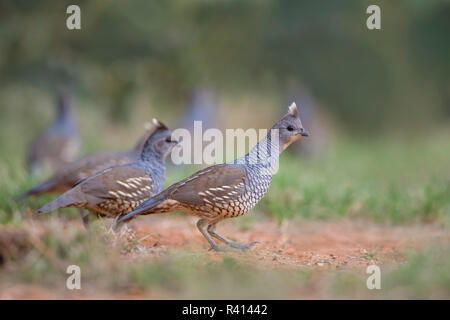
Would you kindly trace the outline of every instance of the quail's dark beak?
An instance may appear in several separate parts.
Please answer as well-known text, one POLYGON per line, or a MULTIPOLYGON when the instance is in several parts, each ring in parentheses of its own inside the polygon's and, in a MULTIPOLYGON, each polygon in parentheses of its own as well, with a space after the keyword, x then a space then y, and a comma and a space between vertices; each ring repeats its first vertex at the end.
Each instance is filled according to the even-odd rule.
POLYGON ((298 134, 305 137, 308 137, 310 134, 308 130, 302 128, 298 134))

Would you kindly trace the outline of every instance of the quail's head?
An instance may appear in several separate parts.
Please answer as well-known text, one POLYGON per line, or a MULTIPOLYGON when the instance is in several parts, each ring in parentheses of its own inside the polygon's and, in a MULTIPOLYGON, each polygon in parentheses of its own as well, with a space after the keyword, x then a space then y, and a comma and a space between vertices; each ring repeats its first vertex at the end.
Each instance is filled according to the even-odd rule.
POLYGON ((279 145, 281 148, 281 150, 285 150, 289 145, 303 137, 309 136, 309 132, 305 129, 303 127, 296 104, 292 103, 288 109, 288 113, 278 122, 271 129, 278 129, 279 133, 279 145))
POLYGON ((163 123, 156 119, 151 120, 156 127, 155 130, 149 139, 149 146, 154 154, 156 154, 164 159, 168 156, 174 147, 178 144, 177 140, 172 139, 172 133, 163 123))

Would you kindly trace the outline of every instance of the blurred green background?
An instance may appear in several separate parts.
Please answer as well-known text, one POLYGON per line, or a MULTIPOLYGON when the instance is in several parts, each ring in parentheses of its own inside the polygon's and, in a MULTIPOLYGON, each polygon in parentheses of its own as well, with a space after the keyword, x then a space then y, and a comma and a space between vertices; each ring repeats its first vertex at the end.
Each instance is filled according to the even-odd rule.
MULTIPOLYGON (((269 102, 261 106, 256 102, 248 105, 248 109, 285 108, 287 89, 292 81, 301 83, 324 109, 328 110, 347 130, 360 135, 378 135, 385 130, 401 131, 408 135, 414 135, 439 125, 448 125, 450 117, 450 41, 450 6, 448 1, 325 1, 317 2, 261 0, 249 1, 224 0, 126 1, 2 1, 0 5, 0 74, 2 119, 17 116, 24 122, 24 113, 35 122, 41 118, 43 108, 58 86, 67 86, 75 93, 80 111, 96 108, 104 120, 113 120, 120 124, 130 123, 139 109, 150 107, 163 118, 176 118, 183 108, 192 89, 200 85, 212 88, 226 101, 222 107, 236 113, 231 100, 251 96, 269 102), (82 29, 73 31, 66 29, 66 6, 77 3, 81 7, 82 29), (366 7, 371 4, 381 5, 382 29, 373 31, 366 29, 366 7)), ((239 124, 252 127, 254 122, 239 124)))
MULTIPOLYGON (((0 0, 0 223, 21 226, 28 208, 34 210, 52 198, 48 196, 17 203, 11 198, 35 183, 26 173, 24 166, 26 145, 53 119, 55 95, 61 88, 73 93, 84 154, 101 150, 128 150, 143 131, 143 123, 156 116, 171 128, 177 127, 188 112, 193 93, 199 88, 206 88, 215 95, 215 115, 222 128, 268 128, 284 113, 289 103, 296 100, 301 109, 304 125, 313 134, 301 144, 316 151, 299 153, 293 145, 282 157, 280 168, 267 195, 254 211, 236 221, 240 228, 248 228, 253 221, 269 216, 281 223, 285 219, 360 219, 382 224, 436 224, 449 228, 450 214, 450 2, 445 0, 373 1, 216 0, 132 1, 85 0, 78 1, 0 0), (66 8, 70 3, 81 6, 81 30, 66 29, 66 8), (381 6, 381 30, 368 31, 366 9, 371 3, 381 6)), ((409 297, 428 297, 435 291, 440 298, 449 296, 448 248, 421 253, 409 264, 391 274, 392 286, 403 286, 409 297), (409 284, 408 278, 433 279, 409 284)), ((126 271, 118 281, 118 287, 132 279, 151 288, 165 287, 164 276, 175 280, 175 288, 201 286, 192 284, 190 272, 202 279, 203 274, 189 258, 179 269, 167 268, 167 264, 145 265, 126 271)), ((62 261, 77 259, 88 268, 95 259, 87 253, 79 257, 71 248, 83 251, 92 234, 76 233, 75 240, 62 241, 66 235, 54 234, 44 241, 49 251, 64 252, 62 261)), ((21 265, 20 281, 39 283, 43 272, 53 266, 44 255, 21 265)), ((251 278, 243 290, 240 278, 226 272, 222 280, 233 279, 233 292, 240 291, 243 297, 255 297, 257 279, 251 278)), ((325 296, 358 297, 359 284, 345 282, 344 289, 325 296)), ((186 165, 183 170, 169 169, 167 185, 186 176, 195 167, 186 165)), ((195 294, 181 292, 174 297, 224 297, 210 294, 211 288, 207 286, 195 294)), ((303 271, 294 275, 304 284, 314 282, 315 276, 303 271)), ((224 273, 237 263, 226 258, 216 267, 224 273)), ((267 293, 267 298, 289 297, 283 278, 279 295, 267 293)), ((53 215, 63 219, 66 215, 53 215)))

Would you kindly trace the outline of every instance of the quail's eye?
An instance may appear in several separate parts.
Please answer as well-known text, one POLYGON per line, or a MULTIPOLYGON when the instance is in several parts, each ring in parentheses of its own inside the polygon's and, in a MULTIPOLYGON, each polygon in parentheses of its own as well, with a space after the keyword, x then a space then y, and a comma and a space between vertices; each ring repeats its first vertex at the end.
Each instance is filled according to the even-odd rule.
POLYGON ((168 137, 168 139, 167 137, 165 141, 168 143, 171 143, 172 141, 170 137, 168 137))
POLYGON ((291 125, 287 126, 287 128, 288 131, 293 131, 294 129, 295 128, 291 125))

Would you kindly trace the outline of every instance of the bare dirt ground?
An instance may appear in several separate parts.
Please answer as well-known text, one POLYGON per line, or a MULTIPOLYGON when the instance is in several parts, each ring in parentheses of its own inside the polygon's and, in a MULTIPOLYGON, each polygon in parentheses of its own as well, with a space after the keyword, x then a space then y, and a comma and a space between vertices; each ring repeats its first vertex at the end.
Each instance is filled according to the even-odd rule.
MULTIPOLYGON (((239 228, 236 220, 230 220, 219 224, 216 230, 221 235, 242 243, 257 241, 261 243, 245 253, 228 252, 224 253, 208 251, 209 246, 207 242, 196 228, 196 219, 188 216, 169 215, 140 218, 129 224, 136 231, 136 238, 141 240, 138 249, 123 255, 122 259, 131 263, 137 259, 163 259, 173 253, 207 253, 200 257, 219 262, 225 256, 230 256, 242 263, 247 264, 266 270, 286 270, 299 269, 328 271, 348 269, 365 270, 366 266, 371 264, 384 265, 398 265, 406 262, 407 254, 435 243, 446 245, 450 245, 450 236, 447 229, 436 225, 392 226, 378 225, 361 221, 292 221, 279 225, 275 221, 267 219, 254 222, 245 230, 239 228)), ((81 292, 56 292, 49 288, 34 284, 15 284, 0 288, 0 299, 110 299, 114 298, 133 299, 164 299, 169 297, 154 292, 111 292, 86 285, 81 292)), ((291 298, 311 298, 311 296, 295 295, 291 298)))
MULTIPOLYGON (((366 222, 350 221, 337 222, 295 221, 287 222, 279 226, 274 220, 266 220, 253 223, 248 230, 240 230, 233 220, 220 223, 215 231, 228 238, 243 243, 256 241, 260 243, 244 254, 231 252, 224 253, 208 252, 211 259, 225 254, 270 268, 320 268, 325 266, 353 268, 366 266, 376 261, 379 265, 387 262, 400 263, 404 262, 404 253, 411 250, 416 250, 433 242, 442 242, 449 243, 450 237, 446 230, 437 226, 403 226, 399 227, 375 225, 366 222)), ((142 219, 131 224, 136 231, 137 238, 144 238, 141 245, 154 250, 146 250, 145 254, 158 256, 175 249, 179 250, 208 251, 209 245, 195 226, 196 219, 190 217, 170 216, 160 216, 149 219, 142 219)), ((134 258, 137 254, 130 254, 127 258, 134 258)))

